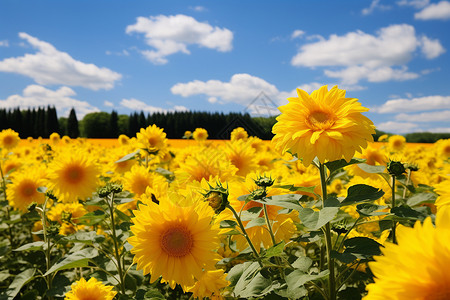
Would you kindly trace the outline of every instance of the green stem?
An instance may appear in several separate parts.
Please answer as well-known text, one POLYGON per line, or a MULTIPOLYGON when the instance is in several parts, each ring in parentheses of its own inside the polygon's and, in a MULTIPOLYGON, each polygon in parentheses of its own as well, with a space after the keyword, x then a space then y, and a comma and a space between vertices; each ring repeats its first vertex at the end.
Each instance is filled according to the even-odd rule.
MULTIPOLYGON (((50 269, 51 265, 51 250, 52 248, 51 241, 47 234, 47 218, 46 214, 47 208, 47 203, 49 198, 46 195, 45 200, 42 209, 41 217, 41 221, 43 228, 43 233, 44 241, 47 245, 47 247, 44 252, 45 253, 46 265, 46 272, 50 269)), ((52 274, 50 274, 44 277, 47 284, 48 291, 52 288, 52 284, 53 278, 52 274)), ((53 300, 53 297, 48 298, 53 300)))
POLYGON ((260 262, 260 258, 259 254, 251 241, 247 233, 243 224, 242 223, 240 218, 234 208, 229 204, 228 203, 226 207, 231 210, 234 216, 237 221, 240 228, 244 236, 253 252, 254 255, 258 262, 261 268, 263 265, 261 261, 260 262))
MULTIPOLYGON (((329 275, 329 300, 336 300, 336 291, 335 272, 334 259, 330 256, 333 249, 331 238, 331 226, 329 222, 325 226, 325 237, 326 247, 327 253, 326 251, 328 265, 329 275)), ((319 167, 321 183, 323 207, 327 198, 326 176, 325 165, 319 162, 319 167)))
MULTIPOLYGON (((272 242, 274 246, 276 245, 276 241, 275 236, 273 232, 272 226, 270 222, 267 209, 267 205, 265 204, 263 204, 263 208, 266 222, 272 241, 272 242)), ((280 257, 275 257, 277 263, 280 267, 280 273, 282 278, 285 278, 285 275, 282 267, 281 266, 282 262, 280 259, 280 257)))
POLYGON ((119 253, 119 249, 115 228, 114 207, 114 193, 110 193, 110 202, 107 203, 109 204, 111 223, 112 237, 114 245, 114 253, 117 263, 117 267, 119 275, 119 282, 122 294, 125 294, 125 290, 123 273, 122 269, 121 258, 119 253))
POLYGON ((408 191, 407 187, 410 182, 411 174, 411 170, 409 169, 405 170, 407 171, 407 178, 406 183, 404 187, 403 194, 403 199, 407 198, 406 197, 407 189, 408 191))
POLYGON ((358 217, 358 218, 347 232, 346 232, 341 241, 338 248, 335 250, 338 251, 342 248, 343 244, 343 243, 348 235, 351 231, 356 226, 358 222, 361 218, 362 217, 358 217))
MULTIPOLYGON (((395 188, 395 175, 392 175, 392 194, 391 211, 394 207, 395 208, 395 188)), ((397 244, 396 237, 396 224, 395 220, 393 220, 392 229, 392 233, 393 243, 397 244)))

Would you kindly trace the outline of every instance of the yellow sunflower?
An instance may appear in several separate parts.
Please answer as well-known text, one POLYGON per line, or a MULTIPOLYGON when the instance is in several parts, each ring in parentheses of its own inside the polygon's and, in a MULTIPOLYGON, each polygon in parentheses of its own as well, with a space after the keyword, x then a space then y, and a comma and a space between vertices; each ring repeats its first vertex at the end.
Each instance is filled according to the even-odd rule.
POLYGON ((435 202, 435 204, 439 210, 440 207, 446 206, 450 206, 450 178, 448 178, 440 183, 435 185, 435 189, 434 191, 439 195, 435 202))
POLYGON ((406 144, 406 138, 402 136, 398 135, 394 135, 390 137, 389 137, 388 141, 389 149, 393 152, 399 152, 403 150, 405 148, 406 144))
POLYGON ((445 160, 449 158, 450 158, 450 139, 441 139, 435 143, 435 147, 437 147, 437 154, 445 160))
POLYGON ((18 144, 20 140, 19 135, 18 133, 11 129, 5 129, 0 132, 0 148, 2 148, 8 150, 15 148, 18 144))
POLYGON ((249 173, 253 171, 258 167, 257 162, 255 158, 255 151, 253 147, 247 142, 242 139, 236 139, 225 144, 224 151, 230 161, 238 170, 235 175, 241 176, 245 176, 249 173))
POLYGON ((220 299, 222 299, 220 292, 221 289, 227 287, 230 283, 226 278, 227 274, 223 270, 219 269, 220 270, 207 271, 203 272, 202 277, 196 282, 194 286, 188 288, 186 292, 193 292, 192 297, 202 299, 206 298, 210 298, 213 296, 217 297, 220 299))
POLYGON ((113 291, 113 286, 106 286, 101 282, 99 282, 96 278, 92 277, 87 281, 83 278, 76 282, 71 285, 71 290, 65 296, 64 300, 112 300, 118 292, 113 291))
POLYGON ((26 212, 29 205, 34 202, 38 204, 44 203, 45 199, 45 195, 37 191, 38 187, 44 186, 45 182, 42 172, 38 169, 26 169, 28 170, 18 173, 14 173, 12 180, 12 184, 7 185, 7 191, 6 189, 7 198, 11 206, 20 210, 23 212, 26 212))
POLYGON ((162 149, 166 148, 166 141, 167 143, 166 134, 162 129, 153 124, 153 125, 149 126, 146 128, 141 128, 139 133, 136 134, 137 142, 140 148, 145 150, 150 153, 153 153, 162 149))
POLYGON ((243 128, 241 127, 237 127, 231 132, 230 136, 230 140, 233 141, 238 140, 242 140, 246 141, 248 139, 248 135, 247 131, 243 128))
POLYGON ((367 141, 374 141, 372 136, 375 132, 373 122, 361 114, 369 110, 361 105, 356 98, 345 98, 345 91, 335 86, 329 91, 327 86, 323 86, 319 90, 313 91, 310 95, 301 89, 297 89, 298 97, 288 98, 289 104, 279 107, 281 115, 277 117, 277 121, 272 130, 275 135, 272 141, 277 149, 281 150, 283 154, 289 150, 303 160, 305 166, 309 165, 317 155, 320 162, 339 160, 343 158, 348 162, 356 152, 361 152, 363 148, 367 147, 367 141))
POLYGON ((48 215, 49 220, 58 222, 61 225, 59 233, 62 235, 67 235, 75 232, 79 229, 83 228, 83 225, 77 225, 79 218, 86 214, 88 212, 85 208, 84 205, 78 202, 71 203, 59 203, 54 206, 49 210, 48 215))
POLYGON ((206 202, 202 202, 189 206, 182 207, 167 199, 162 199, 159 205, 149 201, 146 205, 140 205, 138 210, 134 211, 135 216, 131 221, 135 224, 130 228, 134 235, 127 240, 133 247, 130 252, 134 255, 133 261, 137 264, 137 270, 142 269, 145 274, 151 273, 150 283, 161 277, 163 282, 168 282, 172 289, 176 284, 180 284, 184 290, 195 283, 194 278, 199 279, 203 276, 203 271, 214 270, 218 255, 213 251, 219 248, 220 241, 218 233, 219 229, 217 224, 213 224, 209 208, 206 202))
POLYGON ((130 140, 131 139, 127 136, 123 134, 121 134, 120 136, 119 134, 118 140, 120 145, 125 146, 123 145, 128 145, 130 140))
POLYGON ((62 202, 71 202, 80 199, 84 199, 92 195, 97 189, 98 175, 100 174, 100 170, 96 163, 91 159, 89 153, 68 151, 65 151, 60 153, 58 157, 53 160, 49 165, 49 170, 47 187, 52 190, 56 197, 62 202))
POLYGON ((196 128, 192 135, 194 139, 194 140, 199 141, 204 141, 208 138, 208 134, 207 130, 206 130, 202 128, 196 128))
POLYGON ((56 145, 60 143, 61 138, 59 134, 55 132, 54 132, 50 135, 49 139, 52 145, 56 145))
POLYGON ((399 226, 397 230, 398 244, 386 243, 382 249, 383 256, 375 257, 375 261, 368 264, 375 277, 375 283, 367 285, 368 295, 363 299, 412 299, 450 299, 450 274, 447 269, 450 264, 450 213, 450 206, 441 208, 437 213, 435 228, 432 223, 431 218, 427 218, 422 225, 418 220, 413 228, 399 226))

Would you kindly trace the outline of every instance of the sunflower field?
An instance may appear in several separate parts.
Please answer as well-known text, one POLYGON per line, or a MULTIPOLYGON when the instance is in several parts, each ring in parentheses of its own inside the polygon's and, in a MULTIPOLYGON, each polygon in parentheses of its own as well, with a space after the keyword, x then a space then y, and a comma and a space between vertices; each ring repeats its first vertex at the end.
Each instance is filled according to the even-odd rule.
POLYGON ((62 137, 55 133, 48 140, 36 139, 21 140, 12 129, 0 131, 0 299, 258 299, 450 299, 450 169, 450 140, 440 140, 434 144, 408 145, 402 136, 382 136, 378 142, 373 142, 374 124, 362 114, 368 110, 353 98, 347 98, 344 90, 325 86, 310 94, 298 89, 298 97, 290 98, 288 104, 279 108, 281 112, 273 129, 273 141, 265 141, 247 134, 243 128, 234 128, 228 141, 210 141, 206 130, 186 131, 184 140, 168 140, 163 128, 153 125, 142 129, 133 137, 121 136, 116 140, 103 141, 62 137))

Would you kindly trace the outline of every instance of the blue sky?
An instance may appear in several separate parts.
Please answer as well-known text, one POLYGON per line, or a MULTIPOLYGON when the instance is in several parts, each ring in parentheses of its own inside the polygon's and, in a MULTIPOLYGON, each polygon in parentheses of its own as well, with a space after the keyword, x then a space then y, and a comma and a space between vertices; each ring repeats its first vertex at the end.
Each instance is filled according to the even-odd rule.
POLYGON ((126 115, 138 110, 146 112, 182 110, 261 113, 265 105, 271 107, 264 112, 276 114, 272 108, 287 103, 286 98, 296 96, 296 87, 310 92, 325 84, 346 89, 348 97, 358 98, 363 105, 371 109, 367 114, 380 130, 401 134, 420 131, 450 132, 450 1, 421 0, 285 1, 266 0, 254 1, 183 1, 42 0, 38 1, 0 0, 0 107, 20 108, 55 105, 59 116, 67 116, 71 107, 75 107, 79 119, 89 112, 115 110, 126 115))

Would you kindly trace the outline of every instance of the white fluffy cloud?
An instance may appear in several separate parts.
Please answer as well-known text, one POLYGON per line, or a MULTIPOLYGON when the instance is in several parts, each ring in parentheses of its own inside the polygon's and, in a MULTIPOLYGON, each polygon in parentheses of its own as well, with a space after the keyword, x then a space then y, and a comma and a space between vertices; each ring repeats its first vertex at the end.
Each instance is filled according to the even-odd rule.
MULTIPOLYGON (((219 100, 223 102, 232 102, 241 104, 246 106, 259 95, 262 91, 269 97, 275 100, 279 100, 282 93, 275 86, 260 78, 245 73, 243 74, 236 74, 232 76, 229 82, 225 82, 218 80, 212 80, 204 81, 196 80, 186 83, 178 83, 171 88, 171 93, 179 95, 183 97, 187 97, 195 95, 206 95, 212 103, 216 102, 219 100)), ((296 94, 291 94, 292 96, 296 94)))
POLYGON ((418 9, 422 8, 428 5, 429 4, 429 0, 402 0, 397 2, 397 4, 400 6, 411 6, 418 9))
POLYGON ((422 9, 420 12, 415 13, 414 17, 416 18, 414 19, 425 20, 445 20, 450 19, 450 2, 446 1, 442 1, 440 2, 431 4, 422 9))
POLYGON ((379 107, 372 108, 372 111, 380 113, 388 113, 411 112, 428 111, 435 110, 450 109, 450 96, 444 96, 437 95, 433 96, 420 97, 409 99, 397 99, 389 100, 379 107))
POLYGON ((110 89, 114 87, 114 83, 122 77, 120 74, 104 67, 100 68, 93 64, 89 64, 73 59, 69 54, 59 51, 52 45, 22 32, 18 36, 25 40, 32 46, 39 51, 34 54, 26 54, 21 57, 6 58, 0 62, 0 71, 5 72, 18 73, 32 78, 37 83, 43 85, 51 85, 55 84, 60 85, 80 86, 94 90, 105 89, 110 89))
MULTIPOLYGON (((280 111, 273 111, 279 106, 287 103, 287 98, 297 96, 296 88, 290 91, 279 91, 276 86, 268 82, 261 78, 244 73, 240 74, 234 74, 229 81, 212 80, 204 81, 196 80, 185 83, 178 83, 171 87, 172 94, 188 97, 198 95, 204 95, 209 103, 235 103, 246 107, 249 113, 254 113, 258 111, 265 111, 270 110, 271 114, 278 114, 280 111), (261 101, 257 98, 264 96, 265 101, 261 101)), ((297 87, 309 93, 321 87, 323 84, 315 82, 304 84, 297 87)))
POLYGON ((291 39, 299 38, 300 37, 304 35, 306 33, 302 30, 294 30, 294 31, 291 35, 291 39))
POLYGON ((425 122, 450 122, 450 110, 442 110, 444 111, 424 112, 417 114, 408 114, 402 113, 395 116, 396 121, 404 121, 425 122))
POLYGON ((417 124, 409 122, 399 122, 389 121, 387 122, 382 123, 378 124, 375 124, 377 129, 382 131, 396 133, 402 134, 403 133, 407 133, 419 131, 423 131, 419 129, 417 124))
POLYGON ((68 117, 71 108, 75 108, 78 119, 81 119, 88 113, 101 111, 96 107, 91 105, 87 102, 78 100, 72 97, 77 95, 71 88, 64 86, 56 90, 51 90, 39 85, 29 85, 23 90, 22 95, 14 94, 3 100, 0 100, 0 108, 14 108, 19 107, 23 109, 32 108, 45 107, 49 105, 55 107, 59 117, 68 117))
POLYGON ((409 71, 406 65, 412 58, 419 47, 427 59, 434 58, 442 54, 445 50, 438 40, 434 40, 424 36, 417 36, 413 25, 401 24, 381 28, 375 36, 361 31, 350 32, 341 36, 333 34, 329 38, 306 44, 300 47, 299 51, 291 60, 292 65, 300 67, 322 67, 333 68, 324 70, 326 76, 340 79, 345 84, 354 84, 363 79, 374 82, 393 80, 407 80, 416 78, 420 75, 409 71))
POLYGON ((113 103, 109 101, 105 100, 103 104, 105 106, 110 107, 114 107, 114 103, 113 103))
POLYGON ((144 34, 146 42, 154 50, 148 50, 142 51, 143 55, 154 64, 166 64, 168 61, 166 57, 179 52, 186 54, 191 54, 187 46, 193 44, 222 52, 231 51, 232 47, 233 33, 228 29, 224 28, 214 27, 205 22, 200 22, 189 16, 178 14, 180 15, 168 16, 162 15, 146 17, 138 17, 135 24, 127 26, 126 33, 130 34, 134 32, 144 34))
POLYGON ((8 40, 1 40, 0 43, 0 47, 9 47, 9 43, 8 40))
POLYGON ((160 113, 172 111, 188 111, 187 107, 181 106, 175 106, 171 109, 166 109, 149 105, 142 101, 137 99, 132 98, 130 99, 123 99, 120 103, 122 106, 135 111, 142 111, 150 113, 153 113, 160 112, 160 113))
POLYGON ((368 15, 372 13, 376 10, 388 10, 392 8, 389 6, 380 4, 380 0, 372 0, 371 4, 368 8, 364 8, 362 11, 363 16, 364 15, 368 15))

